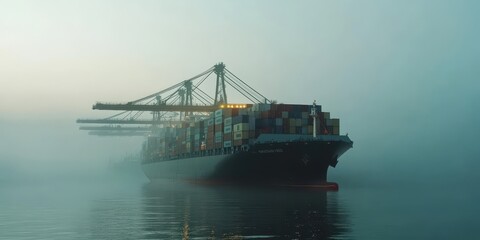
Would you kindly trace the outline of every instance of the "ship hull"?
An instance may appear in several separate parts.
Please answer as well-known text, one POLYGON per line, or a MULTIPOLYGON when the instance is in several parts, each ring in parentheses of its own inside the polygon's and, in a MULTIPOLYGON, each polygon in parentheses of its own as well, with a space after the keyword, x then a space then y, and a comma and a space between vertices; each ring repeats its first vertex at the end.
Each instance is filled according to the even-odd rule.
POLYGON ((248 183, 300 184, 313 184, 327 182, 327 171, 330 166, 335 167, 337 163, 337 159, 352 146, 352 142, 347 137, 343 136, 342 140, 312 141, 262 142, 253 145, 246 151, 241 151, 230 154, 203 156, 144 163, 142 167, 145 173, 150 180, 163 179, 171 179, 193 181, 214 181, 248 183))

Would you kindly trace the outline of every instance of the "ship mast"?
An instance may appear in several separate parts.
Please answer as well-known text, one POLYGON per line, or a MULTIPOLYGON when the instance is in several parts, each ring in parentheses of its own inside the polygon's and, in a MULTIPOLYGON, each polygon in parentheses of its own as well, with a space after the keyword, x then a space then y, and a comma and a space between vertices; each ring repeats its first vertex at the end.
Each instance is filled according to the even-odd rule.
POLYGON ((317 116, 316 111, 316 100, 314 100, 311 110, 311 114, 310 115, 312 116, 313 120, 313 138, 316 138, 316 114, 317 116))

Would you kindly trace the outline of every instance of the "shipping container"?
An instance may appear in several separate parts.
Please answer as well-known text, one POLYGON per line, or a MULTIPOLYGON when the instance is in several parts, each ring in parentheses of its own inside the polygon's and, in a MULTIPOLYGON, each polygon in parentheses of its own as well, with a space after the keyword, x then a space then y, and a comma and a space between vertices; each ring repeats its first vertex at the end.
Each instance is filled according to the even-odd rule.
POLYGON ((216 125, 221 124, 223 124, 223 119, 220 115, 220 117, 216 117, 215 120, 214 124, 216 125))
POLYGON ((231 132, 229 133, 224 133, 223 135, 223 139, 224 141, 231 140, 232 140, 233 133, 231 132))
POLYGON ((330 113, 328 112, 322 112, 324 120, 325 119, 330 119, 330 113))
POLYGON ((221 143, 214 143, 214 149, 222 148, 223 146, 223 142, 219 142, 221 143))
POLYGON ((233 109, 231 108, 224 108, 226 109, 221 109, 223 110, 222 113, 224 117, 231 117, 232 115, 232 113, 233 109))
POLYGON ((289 121, 289 126, 292 127, 296 126, 296 120, 294 118, 290 118, 289 121))
POLYGON ((221 143, 223 140, 222 135, 223 137, 222 132, 215 132, 215 143, 221 143))
POLYGON ((332 133, 334 135, 339 135, 340 130, 339 127, 340 126, 333 126, 332 133))
MULTIPOLYGON (((313 119, 310 115, 311 106, 305 105, 283 104, 272 105, 268 104, 257 104, 250 108, 244 109, 220 109, 210 114, 209 118, 191 123, 183 123, 176 126, 178 127, 166 127, 159 131, 158 136, 148 138, 146 144, 148 149, 152 149, 149 154, 163 156, 186 153, 190 153, 193 151, 218 149, 233 146, 239 146, 252 143, 261 134, 293 134, 312 135, 314 130, 313 127, 313 119)), ((340 122, 338 118, 330 119, 330 112, 321 112, 321 107, 317 106, 317 125, 316 134, 326 134, 339 135, 339 128, 340 122)))
POLYGON ((228 117, 224 119, 224 125, 227 126, 231 126, 232 124, 232 117, 228 117))
POLYGON ((230 125, 226 126, 228 125, 224 126, 224 128, 223 132, 226 133, 231 133, 232 131, 232 126, 230 125))
POLYGON ((206 143, 206 149, 209 150, 214 149, 215 145, 214 146, 214 141, 212 140, 208 140, 206 143))
POLYGON ((294 126, 290 126, 289 133, 291 134, 295 134, 296 132, 296 127, 294 126))
POLYGON ((232 122, 233 126, 234 124, 243 123, 248 123, 249 121, 249 116, 247 115, 238 115, 240 116, 236 116, 232 118, 232 122))
POLYGON ((223 147, 226 148, 234 146, 233 145, 231 140, 227 141, 224 141, 223 143, 223 147))
POLYGON ((249 129, 249 124, 247 123, 237 123, 239 124, 235 124, 233 130, 235 132, 244 131, 248 131, 249 129))
POLYGON ((214 128, 214 132, 223 132, 224 128, 223 130, 223 124, 216 124, 214 128))
POLYGON ((337 118, 333 118, 331 119, 332 121, 332 126, 336 127, 340 126, 340 120, 337 118))
POLYGON ((247 139, 240 139, 238 140, 234 140, 233 142, 234 146, 240 146, 244 145, 249 144, 249 140, 247 139))
POLYGON ((214 117, 216 118, 224 116, 223 115, 223 109, 218 109, 220 110, 216 110, 214 113, 214 117))
POLYGON ((208 126, 213 126, 214 124, 214 119, 208 119, 207 123, 208 121, 208 126))
POLYGON ((237 131, 239 132, 234 132, 234 140, 247 139, 249 138, 249 131, 237 131))
POLYGON ((327 126, 333 126, 333 123, 332 119, 326 119, 325 122, 327 126))
POLYGON ((328 135, 334 134, 333 133, 333 126, 329 126, 325 127, 327 128, 328 135))
POLYGON ((302 119, 301 118, 297 118, 296 121, 296 122, 295 126, 298 127, 302 126, 302 119))
POLYGON ((276 118, 275 125, 278 126, 282 126, 283 124, 283 119, 281 118, 276 118))

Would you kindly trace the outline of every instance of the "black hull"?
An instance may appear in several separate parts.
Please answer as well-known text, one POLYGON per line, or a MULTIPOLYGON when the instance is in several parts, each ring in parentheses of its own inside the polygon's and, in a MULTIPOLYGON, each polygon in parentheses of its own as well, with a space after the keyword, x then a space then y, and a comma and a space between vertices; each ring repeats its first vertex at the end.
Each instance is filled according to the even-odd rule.
POLYGON ((294 143, 284 143, 260 144, 253 147, 251 152, 243 152, 235 154, 219 163, 212 177, 215 179, 224 179, 233 181, 252 182, 264 181, 292 183, 302 183, 323 182, 327 180, 327 173, 328 167, 336 165, 338 156, 342 154, 348 147, 339 142, 335 143, 317 142, 311 143, 298 142, 294 143))
POLYGON ((302 184, 317 184, 327 182, 327 173, 329 166, 335 167, 337 163, 337 159, 354 144, 345 136, 341 141, 301 141, 266 143, 258 143, 254 145, 247 151, 242 151, 231 154, 206 156, 167 160, 143 164, 144 171, 151 180, 164 178, 171 179, 181 179, 193 181, 220 181, 246 183, 302 184))

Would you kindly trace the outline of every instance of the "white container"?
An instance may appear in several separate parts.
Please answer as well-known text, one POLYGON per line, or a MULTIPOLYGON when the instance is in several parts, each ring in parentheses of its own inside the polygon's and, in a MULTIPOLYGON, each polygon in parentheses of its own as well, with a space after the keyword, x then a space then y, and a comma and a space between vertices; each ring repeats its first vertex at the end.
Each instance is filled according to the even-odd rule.
POLYGON ((235 124, 234 127, 233 131, 236 132, 244 131, 248 131, 249 129, 249 123, 237 123, 239 124, 235 124))
POLYGON ((224 141, 223 146, 224 148, 231 147, 232 147, 232 141, 230 140, 228 141, 224 141))

